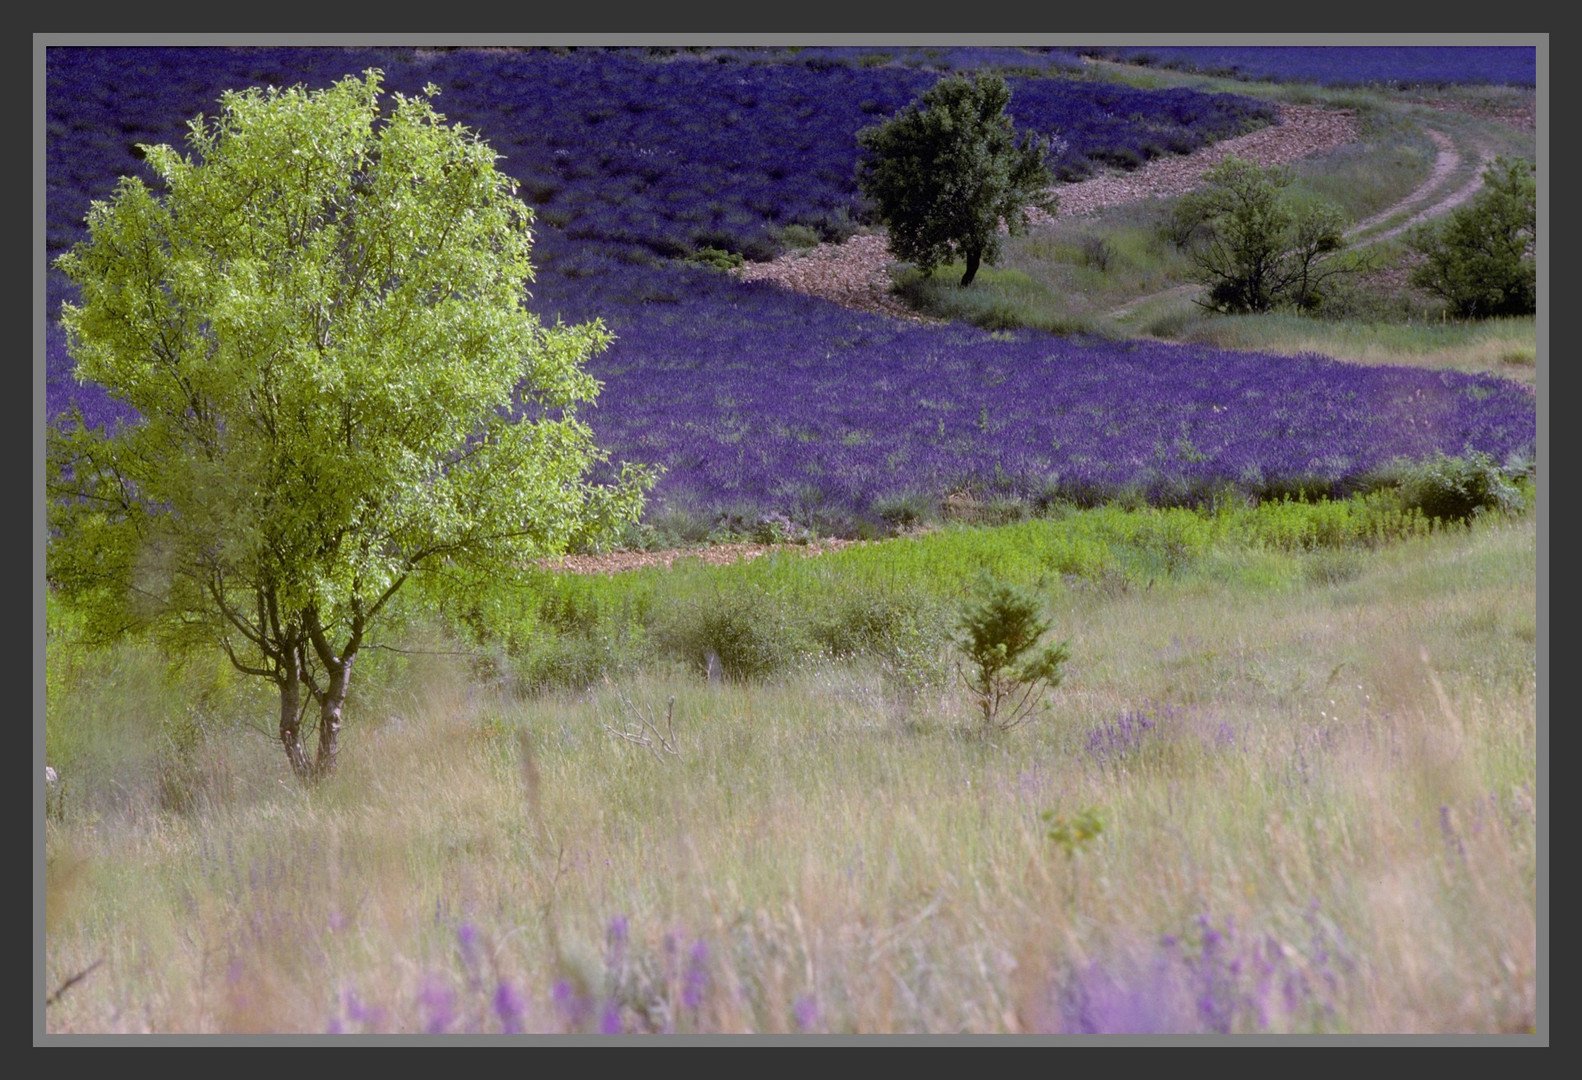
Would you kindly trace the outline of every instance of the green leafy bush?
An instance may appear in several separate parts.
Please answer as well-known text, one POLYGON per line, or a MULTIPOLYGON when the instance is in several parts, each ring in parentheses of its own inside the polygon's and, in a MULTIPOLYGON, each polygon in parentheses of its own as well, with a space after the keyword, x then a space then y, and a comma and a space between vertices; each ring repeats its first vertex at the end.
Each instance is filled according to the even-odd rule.
POLYGON ((1259 313, 1290 306, 1305 310, 1319 307, 1326 282, 1337 275, 1357 271, 1362 265, 1332 258, 1343 249, 1345 222, 1338 207, 1322 200, 1297 198, 1287 193, 1295 175, 1285 166, 1268 167, 1231 155, 1205 173, 1203 187, 1178 199, 1163 233, 1181 246, 1192 263, 1195 279, 1209 289, 1202 306, 1223 313, 1259 313))
POLYGON ((1424 262, 1412 272, 1411 283, 1444 299, 1458 316, 1470 318, 1531 314, 1536 311, 1536 177, 1534 165, 1524 159, 1501 156, 1483 172, 1484 187, 1468 205, 1455 210, 1443 224, 1420 226, 1407 236, 1409 244, 1424 257, 1424 262))
POLYGON ((1104 832, 1104 824, 1099 810, 1089 807, 1073 815, 1059 814, 1053 810, 1044 812, 1040 817, 1048 826, 1046 837, 1059 846, 1069 859, 1085 849, 1104 832))
POLYGON ((1459 458, 1438 453, 1433 459, 1406 470, 1401 487, 1401 495, 1405 505, 1434 520, 1464 522, 1491 511, 1510 513, 1520 512, 1525 506, 1525 497, 1514 479, 1487 454, 1469 448, 1459 458))
POLYGON ((738 253, 706 245, 698 250, 689 257, 689 261, 723 270, 728 270, 740 267, 745 263, 744 257, 738 253))
POLYGON ((671 602, 656 618, 656 637, 664 650, 703 674, 717 672, 733 681, 764 680, 784 672, 815 653, 815 644, 802 621, 794 617, 787 604, 779 597, 751 583, 732 583, 726 586, 671 594, 671 602))
POLYGON ((940 602, 926 593, 919 584, 882 584, 867 582, 835 590, 824 603, 815 608, 811 633, 823 652, 836 657, 856 656, 865 653, 889 657, 900 644, 918 641, 920 630, 941 623, 940 602))
POLYGON ((771 230, 771 236, 784 249, 806 249, 815 247, 821 242, 822 238, 818 230, 802 223, 791 223, 771 230))
POLYGON ((1434 522, 1417 508, 1405 504, 1396 489, 1376 491, 1365 496, 1341 501, 1284 499, 1266 502, 1235 515, 1227 524, 1251 546, 1284 552, 1308 551, 1356 546, 1374 546, 1430 533, 1434 522))

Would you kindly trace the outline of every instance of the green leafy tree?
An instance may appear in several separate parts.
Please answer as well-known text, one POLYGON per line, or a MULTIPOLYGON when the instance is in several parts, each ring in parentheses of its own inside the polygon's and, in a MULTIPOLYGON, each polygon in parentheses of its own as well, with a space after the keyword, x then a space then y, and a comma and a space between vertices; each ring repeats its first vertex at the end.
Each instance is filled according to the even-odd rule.
POLYGON ((532 218, 486 143, 433 109, 434 87, 381 108, 381 73, 374 69, 321 90, 257 88, 223 94, 218 115, 189 122, 189 157, 164 144, 142 148, 162 191, 129 176, 87 215, 88 238, 57 260, 80 294, 61 314, 76 372, 134 409, 137 419, 112 430, 88 428, 79 414, 53 435, 49 449, 49 579, 88 610, 90 631, 101 639, 144 629, 175 649, 218 644, 238 670, 274 681, 280 692, 279 736, 293 773, 305 780, 331 775, 354 661, 403 585, 471 571, 473 581, 510 582, 537 560, 635 521, 653 475, 628 464, 609 483, 591 483, 588 472, 605 459, 576 410, 601 389, 583 365, 612 338, 600 323, 546 327, 525 309, 532 218), (317 704, 317 756, 304 749, 303 718, 317 704))
POLYGON ((1030 205, 1054 214, 1053 178, 1045 162, 1047 141, 1029 133, 1018 139, 1005 110, 1011 95, 1004 79, 994 74, 944 78, 890 119, 857 132, 859 146, 866 154, 858 166, 859 188, 875 205, 888 230, 892 251, 929 275, 938 265, 960 258, 966 263, 960 285, 970 286, 982 262, 995 265, 1001 252, 1001 223, 1012 236, 1026 229, 1030 205))
POLYGON ((1337 274, 1358 271, 1362 264, 1334 261, 1329 258, 1344 248, 1345 219, 1338 208, 1324 200, 1292 198, 1287 190, 1295 177, 1283 166, 1267 167, 1230 155, 1203 175, 1202 187, 1179 198, 1166 231, 1183 246, 1193 267, 1194 279, 1208 288, 1200 305, 1222 313, 1260 313, 1287 306, 1310 310, 1321 303, 1323 282, 1337 274))
POLYGON ((1004 583, 989 583, 961 614, 957 644, 968 662, 964 678, 980 709, 984 730, 1007 730, 1029 720, 1043 704, 1042 693, 1059 686, 1063 679, 1063 666, 1070 656, 1067 642, 1039 644, 1053 621, 1041 616, 1037 597, 1004 583))
POLYGON ((1536 313, 1536 175, 1534 165, 1524 159, 1501 156, 1483 172, 1483 187, 1468 205, 1454 210, 1443 224, 1420 226, 1409 234, 1408 242, 1425 260, 1411 274, 1411 283, 1444 299, 1458 316, 1472 318, 1536 313))

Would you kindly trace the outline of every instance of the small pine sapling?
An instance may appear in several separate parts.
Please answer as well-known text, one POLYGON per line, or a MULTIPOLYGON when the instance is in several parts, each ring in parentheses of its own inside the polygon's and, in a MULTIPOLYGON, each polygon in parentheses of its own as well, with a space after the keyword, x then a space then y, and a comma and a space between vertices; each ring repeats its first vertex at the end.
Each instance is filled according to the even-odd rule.
POLYGON ((1067 642, 1039 645, 1053 621, 1040 615, 1040 604, 1035 596, 1004 583, 989 583, 979 599, 970 602, 960 617, 957 643, 968 663, 963 676, 980 709, 984 731, 1006 731, 1032 718, 1044 706, 1043 693, 1061 684, 1064 664, 1070 656, 1067 642))

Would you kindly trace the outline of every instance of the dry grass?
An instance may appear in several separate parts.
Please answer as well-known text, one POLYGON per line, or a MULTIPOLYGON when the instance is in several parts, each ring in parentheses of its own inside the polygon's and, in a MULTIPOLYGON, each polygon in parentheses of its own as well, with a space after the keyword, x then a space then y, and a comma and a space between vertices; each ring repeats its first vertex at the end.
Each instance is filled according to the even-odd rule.
POLYGON ((186 813, 108 810, 48 824, 46 982, 104 961, 47 1010, 49 1033, 265 1033, 475 1031, 598 1031, 606 1021, 629 1031, 1019 1033, 1088 1024, 1139 1030, 1432 1033, 1531 1031, 1537 1022, 1535 598, 1532 521, 1380 551, 1351 581, 1278 590, 1166 584, 1146 595, 1068 597, 1075 664, 1049 721, 993 742, 961 735, 969 713, 959 695, 899 701, 872 667, 824 666, 771 686, 714 685, 655 675, 577 695, 519 701, 490 696, 440 659, 387 693, 405 719, 350 728, 341 777, 315 792, 252 779, 284 774, 264 740, 233 742, 227 764, 245 782, 186 813), (678 755, 655 754, 611 734, 674 696, 678 755), (1044 812, 1099 810, 1104 832, 1068 856, 1047 838, 1044 812), (1128 751, 1101 760, 1088 741, 1126 712, 1152 716, 1155 726, 1128 751))

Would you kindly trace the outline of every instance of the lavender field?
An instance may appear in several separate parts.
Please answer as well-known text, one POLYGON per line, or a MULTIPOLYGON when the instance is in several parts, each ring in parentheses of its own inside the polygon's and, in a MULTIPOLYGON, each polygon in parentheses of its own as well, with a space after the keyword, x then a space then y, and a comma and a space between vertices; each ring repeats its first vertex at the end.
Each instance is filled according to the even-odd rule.
MULTIPOLYGON (((618 340, 592 367, 605 389, 589 422, 614 459, 661 465, 667 471, 650 501, 650 517, 676 510, 722 523, 777 514, 821 532, 849 535, 882 528, 897 500, 939 500, 954 492, 1090 504, 1125 493, 1165 503, 1192 502, 1229 487, 1252 497, 1361 491, 1396 462, 1477 449, 1503 462, 1532 457, 1536 415, 1529 392, 1501 379, 1403 369, 1356 369, 1314 356, 1289 357, 904 324, 731 278, 686 260, 704 248, 768 259, 789 225, 831 241, 850 235, 864 217, 854 186, 855 130, 893 112, 940 75, 908 61, 881 66, 857 55, 651 55, 642 50, 417 53, 350 49, 55 49, 48 56, 50 254, 78 239, 88 199, 106 196, 117 174, 138 172, 133 143, 179 140, 182 125, 228 87, 272 81, 320 84, 373 65, 387 69, 392 89, 442 86, 441 108, 488 139, 537 212, 535 307, 547 320, 604 320, 618 340)), ((1057 173, 1074 180, 1102 165, 1133 165, 1268 123, 1271 107, 1243 98, 1062 78, 1061 54, 1001 52, 977 59, 1019 73, 1011 78, 1015 122, 1058 138, 1057 173)), ((52 416, 74 402, 92 424, 117 416, 116 404, 71 381, 59 330, 50 330, 47 406, 52 416)), ((64 286, 52 276, 49 304, 58 307, 64 286)))
MULTIPOLYGON (((232 643, 129 632, 104 641, 90 604, 56 580, 43 584, 35 862, 34 1046, 179 1040, 313 1045, 710 1043, 836 1045, 914 1036, 980 1046, 1243 1041, 1548 1044, 1547 609, 1540 393, 1537 348, 1530 316, 1469 345, 1455 324, 1335 322, 1380 352, 1254 348, 898 318, 852 309, 721 269, 878 229, 856 186, 857 135, 951 72, 1002 72, 1015 124, 1052 137, 1059 182, 1125 177, 1274 123, 1279 102, 1341 104, 1370 136, 1321 159, 1329 184, 1417 193, 1447 143, 1468 154, 1526 146, 1532 129, 1453 109, 1485 91, 1532 109, 1533 47, 1359 49, 844 46, 463 49, 49 45, 44 62, 46 260, 85 240, 84 216, 125 174, 149 178, 136 144, 171 143, 226 90, 264 84, 320 87, 376 67, 397 93, 439 86, 436 107, 490 144, 534 211, 530 308, 547 323, 601 320, 616 337, 589 365, 603 389, 582 417, 611 458, 664 470, 618 547, 512 564, 512 583, 415 573, 360 644, 335 769, 301 783, 281 756, 285 697, 232 643), (1020 726, 995 727, 981 711, 961 618, 994 585, 1030 601, 1067 658, 1020 726), (1146 83, 1259 82, 1247 95, 1131 86, 1084 55, 1147 63, 1146 83), (1404 339, 1442 350, 1408 366, 1404 339)), ((1152 226, 1147 207, 1076 226, 1057 216, 1022 264, 985 269, 981 284, 1051 266, 1127 305, 1159 294, 1173 263, 1120 269, 1152 226), (1084 264, 1081 243, 1113 239, 1113 273, 1084 264)), ((46 424, 135 424, 124 404, 74 379, 57 316, 70 283, 47 271, 46 424)), ((1283 314, 1219 318, 1252 343, 1270 323, 1322 320, 1283 314)), ((159 569, 151 544, 139 550, 134 592, 159 569)), ((325 721, 304 697, 305 738, 325 721)))
POLYGON ((1536 50, 1530 46, 1166 46, 1157 46, 1079 50, 1085 54, 1132 64, 1170 68, 1253 81, 1308 83, 1329 86, 1383 86, 1394 87, 1472 85, 1532 87, 1536 84, 1536 50))

